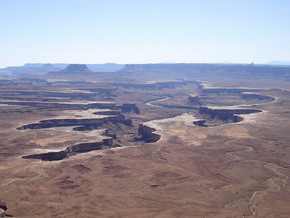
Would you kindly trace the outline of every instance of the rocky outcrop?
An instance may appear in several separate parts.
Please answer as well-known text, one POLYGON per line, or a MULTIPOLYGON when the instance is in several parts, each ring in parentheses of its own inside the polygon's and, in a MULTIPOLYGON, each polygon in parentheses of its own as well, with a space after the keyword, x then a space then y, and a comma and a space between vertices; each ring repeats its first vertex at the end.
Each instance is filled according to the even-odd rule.
POLYGON ((105 138, 107 139, 103 139, 101 142, 87 143, 83 143, 72 146, 67 147, 66 149, 58 152, 52 152, 37 154, 30 155, 24 156, 21 158, 28 159, 40 159, 44 161, 55 161, 64 159, 77 154, 79 153, 83 153, 95 150, 99 150, 103 148, 103 146, 112 146, 113 142, 113 139, 109 138, 105 138))
POLYGON ((199 114, 204 115, 210 119, 217 119, 226 122, 239 122, 244 119, 236 114, 248 114, 262 112, 261 110, 253 109, 217 109, 205 107, 200 107, 199 112, 199 114))
POLYGON ((235 123, 243 121, 245 119, 243 117, 236 115, 234 115, 233 118, 233 123, 235 123))
POLYGON ((198 96, 197 95, 193 95, 191 93, 188 97, 188 103, 195 105, 201 105, 201 102, 198 96))
POLYGON ((197 126, 203 127, 207 127, 207 125, 205 125, 206 120, 204 119, 199 120, 193 121, 193 124, 197 126))
POLYGON ((130 104, 126 103, 127 104, 123 104, 120 108, 123 114, 124 113, 134 113, 139 114, 140 112, 139 108, 134 104, 130 104))
POLYGON ((5 211, 8 209, 5 202, 0 201, 0 209, 4 210, 5 211))
POLYGON ((110 123, 121 123, 128 126, 132 126, 132 120, 128 119, 125 119, 124 115, 120 115, 118 116, 101 118, 97 118, 77 119, 60 119, 42 120, 37 123, 28 124, 17 128, 18 130, 33 129, 50 128, 55 127, 76 126, 82 126, 88 128, 94 127, 93 129, 97 128, 103 124, 110 123))
POLYGON ((153 133, 157 130, 155 129, 142 124, 140 124, 138 130, 138 131, 140 138, 136 138, 135 140, 141 140, 146 142, 147 143, 156 142, 162 137, 159 134, 153 133))
POLYGON ((65 152, 69 154, 72 153, 82 153, 89 152, 89 151, 102 149, 102 147, 104 144, 103 140, 102 142, 88 143, 83 143, 68 147, 65 151, 65 152))
POLYGON ((113 137, 109 138, 103 139, 103 144, 107 146, 112 146, 113 144, 113 139, 117 138, 115 136, 114 138, 113 137))
POLYGON ((84 64, 72 64, 68 65, 64 70, 61 71, 64 72, 71 72, 69 73, 74 72, 91 72, 91 70, 84 64))
POLYGON ((6 213, 6 212, 8 209, 5 202, 0 201, 0 216, 3 217, 13 217, 13 216, 6 213))
POLYGON ((40 159, 44 161, 54 161, 61 160, 67 157, 67 153, 65 151, 62 151, 58 152, 52 152, 37 154, 30 155, 24 156, 21 158, 28 159, 40 159))

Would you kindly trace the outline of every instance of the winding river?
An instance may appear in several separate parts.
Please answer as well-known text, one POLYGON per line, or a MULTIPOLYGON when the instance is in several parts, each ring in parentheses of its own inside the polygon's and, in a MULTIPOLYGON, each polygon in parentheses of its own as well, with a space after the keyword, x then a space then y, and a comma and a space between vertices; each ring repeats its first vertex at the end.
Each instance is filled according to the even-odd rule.
POLYGON ((166 96, 160 99, 154 100, 146 103, 146 105, 154 107, 159 107, 163 108, 165 107, 157 104, 156 103, 171 99, 169 96, 166 96))
POLYGON ((196 110, 196 108, 194 107, 186 106, 170 105, 160 105, 157 103, 171 99, 171 97, 167 96, 165 96, 165 97, 145 103, 146 105, 154 107, 165 108, 183 109, 186 110, 196 110))

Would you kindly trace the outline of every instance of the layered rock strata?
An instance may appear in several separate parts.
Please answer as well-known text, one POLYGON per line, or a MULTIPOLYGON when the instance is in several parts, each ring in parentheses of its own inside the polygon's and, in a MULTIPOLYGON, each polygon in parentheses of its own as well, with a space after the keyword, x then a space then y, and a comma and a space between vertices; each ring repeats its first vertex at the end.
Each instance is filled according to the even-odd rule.
POLYGON ((188 102, 191 104, 197 105, 201 105, 201 102, 198 96, 196 95, 192 95, 191 93, 188 97, 188 102))
POLYGON ((46 108, 73 110, 78 110, 99 109, 108 109, 112 111, 107 111, 97 112, 94 114, 103 115, 118 115, 121 113, 117 110, 119 110, 123 113, 134 113, 139 114, 140 112, 139 108, 134 104, 125 103, 121 106, 117 106, 115 103, 111 102, 100 102, 84 104, 72 103, 58 103, 50 102, 30 101, 3 101, 3 103, 10 105, 33 106, 31 107, 43 108, 48 109, 46 108))
POLYGON ((140 138, 135 139, 137 140, 141 140, 147 142, 145 143, 158 142, 156 141, 160 140, 161 136, 159 134, 153 133, 157 130, 155 129, 142 124, 140 124, 138 130, 138 131, 140 138))
POLYGON ((37 154, 30 155, 24 156, 21 158, 28 159, 40 159, 44 161, 55 161, 64 159, 77 154, 78 153, 83 153, 95 150, 99 150, 103 148, 105 146, 112 146, 113 142, 113 139, 109 138, 105 139, 104 139, 100 142, 87 143, 83 143, 72 146, 67 147, 66 149, 58 152, 52 152, 37 154))
POLYGON ((138 107, 134 104, 130 104, 126 103, 127 104, 123 104, 121 107, 122 114, 123 113, 131 113, 140 114, 140 111, 138 107))
POLYGON ((261 110, 255 109, 219 109, 204 107, 200 107, 199 112, 199 114, 207 116, 210 119, 217 119, 226 122, 239 122, 243 120, 244 119, 236 114, 248 114, 262 112, 261 110))
POLYGON ((128 119, 124 119, 126 118, 122 115, 120 115, 118 116, 109 117, 101 118, 96 118, 76 119, 60 119, 42 120, 37 123, 28 124, 17 128, 18 130, 33 129, 50 128, 54 127, 75 126, 91 126, 98 127, 106 123, 112 123, 117 124, 115 123, 120 123, 124 124, 128 126, 132 126, 132 120, 128 119))
POLYGON ((55 109, 56 108, 60 108, 68 110, 78 110, 97 109, 114 109, 116 108, 116 104, 114 103, 104 103, 106 102, 98 103, 83 104, 71 103, 59 103, 47 102, 43 102, 23 101, 3 101, 3 103, 10 105, 16 105, 29 106, 43 108, 51 108, 55 109))
POLYGON ((199 120, 193 121, 193 124, 197 126, 203 127, 207 127, 207 125, 205 125, 206 120, 204 119, 199 120))
POLYGON ((6 213, 7 209, 8 210, 7 206, 5 202, 0 201, 0 216, 3 217, 14 217, 11 215, 6 213))

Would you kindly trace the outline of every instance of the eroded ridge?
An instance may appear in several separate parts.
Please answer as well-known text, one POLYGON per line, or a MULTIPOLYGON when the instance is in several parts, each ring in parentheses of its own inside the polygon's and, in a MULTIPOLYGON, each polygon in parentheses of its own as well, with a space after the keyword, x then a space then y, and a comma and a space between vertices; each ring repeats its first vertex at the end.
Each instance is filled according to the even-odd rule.
POLYGON ((63 127, 73 127, 71 131, 89 131, 97 129, 105 129, 102 134, 105 138, 100 141, 95 142, 81 143, 72 146, 68 146, 66 149, 59 151, 54 151, 43 153, 21 156, 25 159, 39 159, 45 161, 56 161, 65 159, 77 154, 89 152, 95 150, 107 149, 108 148, 123 146, 122 138, 118 138, 123 134, 127 134, 128 131, 131 131, 131 139, 127 139, 128 142, 143 142, 147 143, 151 142, 155 142, 159 140, 160 136, 152 132, 156 131, 152 128, 148 131, 145 125, 142 129, 142 124, 140 124, 138 129, 136 132, 131 119, 127 119, 122 113, 132 113, 139 114, 139 108, 134 104, 122 104, 124 105, 113 110, 109 109, 95 111, 91 110, 79 114, 86 115, 92 114, 91 118, 78 118, 58 119, 42 120, 37 123, 34 123, 21 126, 17 128, 17 130, 54 128, 63 127), (94 118, 94 115, 100 117, 94 118))
POLYGON ((113 139, 111 138, 106 138, 108 139, 104 139, 100 142, 84 143, 82 143, 65 148, 67 149, 57 152, 50 152, 38 154, 36 154, 24 156, 21 158, 28 159, 40 159, 44 161, 55 161, 62 160, 71 156, 75 155, 79 153, 84 153, 89 152, 95 150, 100 150, 104 148, 112 147, 113 143, 113 139))
POLYGON ((54 127, 75 126, 93 127, 97 128, 104 124, 109 123, 121 123, 130 126, 132 126, 132 121, 129 119, 125 119, 125 115, 116 115, 118 116, 100 118, 96 118, 78 119, 60 119, 42 120, 37 123, 28 124, 17 128, 18 130, 33 129, 50 128, 54 127))
POLYGON ((62 79, 57 78, 58 74, 54 74, 48 81, 31 78, 27 80, 1 82, 0 91, 1 130, 0 135, 0 200, 5 201, 10 212, 17 217, 74 217, 78 216, 89 217, 129 217, 135 214, 146 217, 287 217, 290 211, 286 203, 290 201, 289 188, 289 146, 290 92, 278 90, 285 87, 289 90, 289 80, 279 83, 275 78, 265 85, 265 68, 260 75, 253 73, 257 80, 239 70, 238 75, 242 80, 236 79, 234 72, 217 71, 210 66, 208 78, 206 72, 178 71, 181 65, 159 65, 166 70, 157 71, 155 66, 150 65, 151 73, 141 72, 136 76, 135 72, 97 73, 90 72, 78 73, 60 72, 62 79), (217 86, 211 88, 190 82, 193 78, 217 86), (74 78, 87 81, 72 81, 74 78))
MULTIPOLYGON (((56 160, 62 160, 78 153, 82 153, 117 146, 115 145, 122 146, 122 143, 116 143, 114 140, 118 141, 116 132, 118 132, 117 128, 112 126, 121 124, 126 126, 133 127, 132 119, 126 119, 122 113, 129 113, 140 114, 139 108, 134 104, 125 103, 121 106, 117 106, 113 103, 96 103, 92 104, 69 104, 75 107, 90 110, 93 108, 105 109, 93 113, 93 115, 98 115, 103 117, 80 118, 56 119, 42 120, 37 123, 28 124, 17 128, 18 130, 50 128, 59 127, 76 126, 72 129, 75 131, 84 131, 96 129, 109 126, 110 133, 110 138, 99 142, 81 143, 67 147, 66 149, 56 152, 51 152, 24 156, 23 158, 30 159, 38 159, 51 161, 56 160), (115 131, 110 130, 113 127, 115 131)), ((197 117, 201 116, 203 119, 195 119, 192 124, 203 127, 207 127, 209 122, 210 125, 217 124, 217 120, 223 123, 234 123, 242 121, 244 119, 238 114, 248 114, 261 112, 263 111, 257 109, 237 108, 217 108, 202 106, 203 102, 199 96, 195 95, 189 95, 188 100, 190 104, 196 104, 199 109, 197 117)), ((146 124, 139 124, 138 130, 133 133, 129 133, 133 136, 131 142, 141 142, 150 143, 160 141, 161 135, 156 133, 156 129, 145 125, 146 124)), ((272 100, 271 97, 253 93, 246 93, 247 89, 240 89, 242 88, 232 89, 221 88, 215 89, 205 89, 199 84, 198 88, 203 95, 207 96, 213 93, 227 93, 227 92, 240 95, 244 98, 267 100, 272 100)), ((145 104, 154 107, 174 108, 185 109, 193 109, 190 107, 181 105, 172 107, 171 105, 160 106, 154 104, 160 102, 170 100, 170 96, 162 99, 154 100, 145 104)), ((58 104, 52 103, 51 106, 66 107, 66 104, 58 104)), ((31 106, 45 106, 41 104, 40 105, 30 102, 31 106)), ((16 102, 17 105, 20 102, 16 102)))
MULTIPOLYGON (((207 119, 214 120, 219 120, 223 122, 230 123, 228 122, 235 123, 243 121, 243 117, 239 116, 241 114, 245 114, 258 113, 262 112, 262 110, 256 109, 230 109, 216 108, 204 107, 200 107, 199 114, 204 115, 207 119)), ((197 125, 204 126, 205 124, 204 120, 203 120, 196 123, 197 125)))
POLYGON ((138 130, 139 135, 140 137, 134 139, 137 141, 145 141, 146 143, 150 143, 159 141, 161 137, 161 135, 156 133, 156 129, 145 125, 144 124, 140 124, 138 130))

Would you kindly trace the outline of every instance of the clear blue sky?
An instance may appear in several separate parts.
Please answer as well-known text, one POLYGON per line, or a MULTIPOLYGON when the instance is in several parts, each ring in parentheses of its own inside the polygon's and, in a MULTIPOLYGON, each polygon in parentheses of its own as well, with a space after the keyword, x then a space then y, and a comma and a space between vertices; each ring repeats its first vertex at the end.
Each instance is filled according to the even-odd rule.
POLYGON ((124 63, 191 62, 207 62, 262 63, 274 60, 290 61, 290 0, 285 0, 0 0, 0 67, 30 63, 105 63, 109 62, 124 63))

